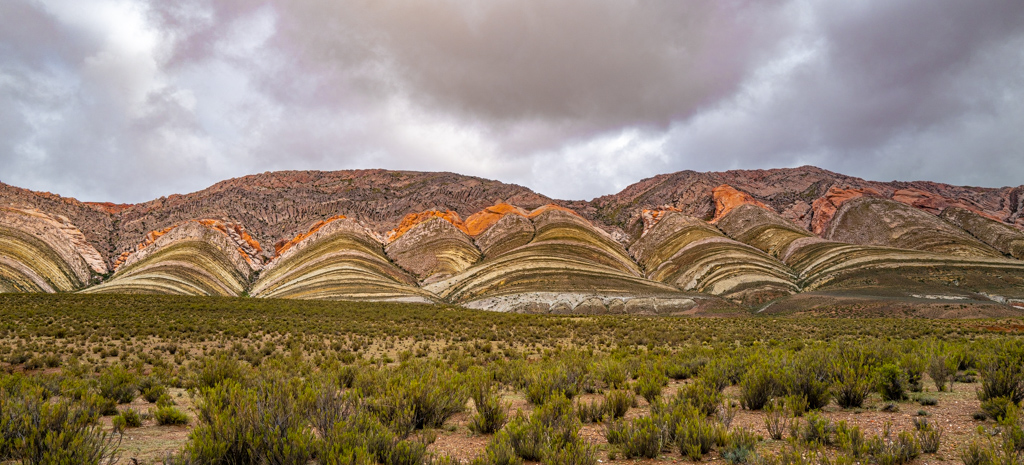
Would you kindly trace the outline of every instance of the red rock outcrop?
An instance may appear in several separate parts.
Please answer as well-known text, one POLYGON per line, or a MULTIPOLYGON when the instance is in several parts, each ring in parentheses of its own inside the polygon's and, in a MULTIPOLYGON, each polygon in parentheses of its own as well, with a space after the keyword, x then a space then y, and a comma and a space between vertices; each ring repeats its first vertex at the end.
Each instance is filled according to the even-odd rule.
POLYGON ((521 208, 503 202, 487 208, 471 215, 465 220, 465 224, 468 234, 474 237, 479 235, 488 229, 506 215, 511 214, 527 217, 529 212, 521 208))
POLYGON ((531 211, 527 216, 528 218, 532 219, 540 215, 553 210, 564 212, 578 217, 583 218, 579 213, 571 209, 567 208, 554 204, 548 204, 539 207, 531 211))
POLYGON ((449 210, 442 211, 433 210, 407 214, 397 227, 389 231, 385 235, 386 243, 390 243, 396 240, 418 224, 434 218, 440 218, 450 223, 464 233, 469 234, 468 230, 465 224, 461 219, 457 212, 449 210))
POLYGON ((847 201, 864 196, 881 197, 881 193, 871 188, 847 189, 838 188, 833 186, 825 195, 815 200, 812 206, 813 215, 810 226, 813 233, 819 236, 823 235, 829 223, 835 215, 839 208, 847 201))
POLYGON ((935 215, 939 215, 946 209, 952 207, 962 208, 973 212, 984 217, 998 221, 1003 222, 1003 219, 992 213, 981 210, 976 206, 960 200, 947 198, 939 194, 914 188, 896 190, 893 194, 892 199, 899 202, 924 210, 935 215))
POLYGON ((257 269, 264 263, 263 249, 257 241, 253 239, 243 226, 235 223, 226 222, 218 219, 197 219, 170 226, 159 230, 151 231, 145 235, 143 241, 136 245, 133 249, 126 251, 119 255, 112 268, 116 270, 127 263, 136 260, 142 251, 155 243, 162 237, 187 223, 193 222, 220 232, 233 242, 239 254, 252 268, 257 269))
POLYGON ((739 191, 731 186, 724 184, 717 187, 712 191, 715 204, 715 215, 710 223, 716 223, 724 216, 734 209, 742 205, 754 205, 775 212, 771 208, 756 199, 749 194, 739 191))

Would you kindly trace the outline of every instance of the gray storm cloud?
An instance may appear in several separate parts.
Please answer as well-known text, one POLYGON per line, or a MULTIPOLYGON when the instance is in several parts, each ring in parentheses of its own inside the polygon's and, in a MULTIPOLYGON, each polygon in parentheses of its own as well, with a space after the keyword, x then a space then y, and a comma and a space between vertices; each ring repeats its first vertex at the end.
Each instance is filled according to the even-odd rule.
POLYGON ((643 177, 681 169, 711 170, 814 165, 872 179, 920 179, 988 186, 1024 184, 1024 5, 1018 1, 878 0, 859 2, 799 1, 454 1, 247 1, 11 0, 0 5, 0 182, 92 200, 135 201, 200 189, 223 178, 268 170, 372 168, 452 171, 519 183, 554 197, 581 199, 614 192, 643 177))

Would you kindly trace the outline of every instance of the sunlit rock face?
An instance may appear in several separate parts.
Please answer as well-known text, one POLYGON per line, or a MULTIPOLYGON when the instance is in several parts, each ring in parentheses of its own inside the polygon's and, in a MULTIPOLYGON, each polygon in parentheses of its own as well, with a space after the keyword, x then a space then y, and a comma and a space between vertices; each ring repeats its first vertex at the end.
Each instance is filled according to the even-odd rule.
POLYGON ((210 220, 197 220, 184 223, 150 236, 152 240, 124 258, 111 279, 85 291, 92 293, 155 294, 211 296, 238 296, 244 293, 256 272, 262 267, 260 263, 255 262, 233 235, 228 233, 222 222, 210 220))
POLYGON ((319 226, 316 230, 276 257, 266 265, 250 291, 253 297, 334 300, 353 300, 431 302, 437 301, 433 295, 417 286, 415 278, 391 262, 385 254, 384 245, 378 237, 365 226, 351 219, 339 219, 319 226))
POLYGON ((0 208, 0 292, 66 292, 81 288, 91 283, 108 271, 100 255, 87 241, 81 231, 65 217, 50 215, 34 208, 7 208, 0 208))

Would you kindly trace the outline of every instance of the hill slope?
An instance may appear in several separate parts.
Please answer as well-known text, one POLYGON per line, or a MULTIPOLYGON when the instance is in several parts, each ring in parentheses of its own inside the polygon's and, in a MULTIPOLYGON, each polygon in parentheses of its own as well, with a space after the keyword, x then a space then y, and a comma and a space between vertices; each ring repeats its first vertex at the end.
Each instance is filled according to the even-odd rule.
POLYGON ((132 292, 328 299, 444 301, 500 310, 677 313, 738 304, 754 307, 786 301, 802 303, 801 294, 839 289, 871 297, 883 294, 968 297, 1024 306, 1024 186, 999 188, 962 187, 929 182, 874 182, 809 167, 786 169, 701 173, 686 171, 645 179, 617 193, 588 201, 555 201, 521 186, 457 174, 375 170, 270 172, 223 181, 203 190, 132 205, 86 202, 0 184, 0 292, 132 292))

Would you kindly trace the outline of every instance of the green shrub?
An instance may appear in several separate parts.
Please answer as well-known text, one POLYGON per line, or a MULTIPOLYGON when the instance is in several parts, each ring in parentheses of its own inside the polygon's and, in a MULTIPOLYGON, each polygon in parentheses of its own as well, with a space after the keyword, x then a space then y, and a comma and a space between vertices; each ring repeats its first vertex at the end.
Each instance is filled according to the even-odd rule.
MULTIPOLYGON (((411 440, 401 440, 396 442, 378 455, 379 462, 383 465, 422 465, 427 455, 427 444, 419 441, 411 440)), ((306 462, 286 462, 300 465, 306 462)), ((273 463, 282 463, 280 462, 270 462, 273 463)))
POLYGON ((787 390, 790 395, 801 396, 807 400, 808 408, 812 410, 818 410, 827 405, 831 399, 831 380, 833 376, 826 362, 825 354, 815 352, 799 357, 789 367, 787 371, 787 390))
POLYGON ((864 435, 860 427, 855 425, 851 426, 844 421, 841 421, 836 424, 835 431, 835 443, 838 448, 854 458, 860 458, 868 455, 869 451, 868 445, 864 435))
POLYGON ((131 402, 134 398, 137 392, 135 376, 121 365, 114 365, 104 371, 98 378, 98 386, 100 395, 105 398, 113 400, 119 404, 125 404, 131 402))
POLYGON ((921 446, 914 434, 905 431, 898 434, 895 441, 887 437, 881 438, 875 435, 869 442, 868 448, 874 461, 882 465, 899 465, 909 463, 919 456, 921 452, 921 446))
POLYGON ((527 386, 526 391, 527 400, 532 404, 539 405, 554 394, 559 393, 570 399, 574 398, 580 391, 579 386, 571 381, 567 373, 557 369, 548 369, 539 372, 535 375, 527 386))
POLYGON ((923 373, 928 367, 928 360, 911 353, 904 355, 900 361, 900 365, 906 375, 907 385, 909 390, 915 392, 920 392, 923 390, 922 377, 923 373))
POLYGON ((145 387, 141 389, 142 396, 147 402, 154 403, 158 401, 161 397, 167 395, 168 392, 166 387, 161 384, 152 384, 152 385, 145 387))
POLYGON ((167 406, 165 407, 158 407, 153 410, 153 417, 156 421, 158 425, 187 425, 189 422, 189 416, 175 407, 171 406, 167 406))
POLYGON ((740 389, 740 402, 743 408, 750 410, 762 410, 767 403, 775 396, 781 394, 781 388, 780 383, 775 375, 775 369, 763 366, 759 366, 748 370, 739 385, 740 389))
POLYGON ((543 463, 547 465, 596 465, 597 461, 595 447, 578 437, 571 441, 559 444, 546 450, 543 459, 543 463))
POLYGON ((916 435, 922 452, 927 453, 935 453, 940 446, 942 430, 932 425, 925 418, 913 419, 916 435))
POLYGON ((718 439, 723 434, 719 426, 709 421, 705 418, 694 415, 690 415, 678 425, 674 435, 680 452, 692 460, 699 460, 706 454, 711 451, 718 439))
POLYGON ((782 401, 776 399, 768 403, 764 408, 765 414, 764 419, 765 425, 770 437, 774 440, 781 440, 789 422, 788 411, 784 406, 782 401))
POLYGON ((599 365, 598 372, 600 378, 608 388, 615 389, 620 389, 626 387, 626 382, 629 376, 625 366, 621 361, 613 359, 608 359, 599 365))
POLYGON ((936 385, 938 391, 942 392, 949 389, 950 380, 956 373, 955 363, 952 358, 935 354, 929 361, 927 372, 936 385))
POLYGON ((1003 398, 1016 405, 1020 405, 1024 398, 1024 359, 1013 352, 999 354, 985 362, 982 372, 981 388, 978 392, 979 400, 984 401, 992 399, 1003 398))
POLYGON ((929 396, 925 396, 921 395, 916 399, 919 404, 923 406, 934 406, 938 405, 938 399, 934 397, 929 396))
POLYGON ((698 379, 678 390, 676 396, 676 402, 683 401, 688 402, 699 410, 703 415, 708 416, 714 415, 718 411, 722 401, 722 393, 702 379, 698 379))
POLYGON ((836 427, 831 420, 816 413, 811 413, 807 415, 800 432, 799 440, 805 444, 826 446, 834 444, 835 440, 836 427))
POLYGON ((490 379, 478 379, 472 388, 472 396, 477 413, 471 418, 469 426, 470 430, 480 434, 491 434, 502 428, 507 421, 509 404, 501 402, 496 389, 490 379))
POLYGON ((470 463, 474 465, 522 465, 523 459, 516 454, 516 450, 512 445, 510 437, 506 431, 499 431, 488 444, 482 456, 470 463))
POLYGON ((634 419, 623 429, 621 439, 617 441, 621 446, 622 453, 627 458, 656 458, 661 452, 665 444, 665 436, 659 424, 650 415, 634 419))
POLYGON ((653 370, 645 370, 639 376, 634 387, 635 393, 644 398, 650 403, 654 401, 657 397, 661 395, 662 388, 667 385, 668 379, 662 372, 653 370))
POLYGON ((983 444, 976 440, 971 442, 965 447, 959 451, 959 457, 964 465, 996 465, 997 454, 991 446, 983 444))
POLYGON ((526 460, 539 461, 545 458, 553 450, 578 441, 579 421, 574 414, 571 401, 559 394, 555 394, 535 410, 528 419, 519 413, 502 431, 507 431, 510 439, 510 443, 520 457, 526 460))
MULTIPOLYGON (((257 380, 252 387, 244 387, 236 380, 228 377, 211 388, 204 388, 198 405, 198 422, 184 448, 187 455, 198 463, 263 463, 304 464, 312 458, 316 447, 312 433, 307 425, 305 413, 297 401, 298 392, 295 380, 287 380, 281 376, 257 380)), ((158 408, 157 413, 161 410, 174 408, 158 408)))
POLYGON ((839 406, 846 409, 862 407, 868 395, 873 391, 875 386, 869 369, 865 362, 862 360, 845 361, 839 364, 834 371, 833 396, 839 406))
POLYGON ((635 398, 632 392, 625 390, 614 390, 609 392, 605 395, 604 410, 611 418, 615 419, 622 418, 635 403, 635 398))
POLYGON ((726 463, 733 464, 741 464, 750 462, 754 456, 757 443, 762 439, 752 432, 744 428, 740 428, 733 431, 729 434, 725 445, 721 452, 722 457, 726 463))
POLYGON ((895 365, 891 364, 887 364, 880 367, 877 372, 877 389, 884 401, 902 401, 908 399, 907 390, 907 381, 905 372, 895 365))
POLYGON ((122 411, 112 419, 116 429, 123 429, 127 427, 142 427, 142 420, 139 412, 131 408, 129 408, 122 411), (116 427, 120 424, 120 428, 116 427))
POLYGON ((411 366, 393 376, 388 383, 386 390, 376 397, 371 405, 382 421, 394 430, 396 434, 403 435, 412 429, 433 428, 441 427, 449 417, 464 410, 466 402, 469 396, 462 377, 455 372, 432 365, 421 364, 415 366, 411 366))
POLYGON ((980 407, 988 416, 998 421, 1000 421, 1006 418, 1008 413, 1015 405, 1012 400, 1006 397, 994 397, 982 401, 980 407))
POLYGON ((243 382, 249 377, 249 370, 239 359, 224 354, 214 357, 208 357, 200 361, 193 371, 192 384, 198 388, 212 388, 228 380, 232 380, 243 382))
POLYGON ((604 401, 596 399, 589 402, 577 401, 575 405, 575 409, 577 416, 582 423, 590 423, 601 422, 606 413, 607 407, 604 401))
POLYGON ((63 400, 49 402, 41 400, 39 396, 31 395, 16 399, 9 398, 4 392, 0 392, 0 460, 17 460, 24 464, 37 465, 62 464, 86 464, 90 465, 113 462, 121 437, 119 432, 105 433, 95 424, 96 414, 89 408, 63 400))

